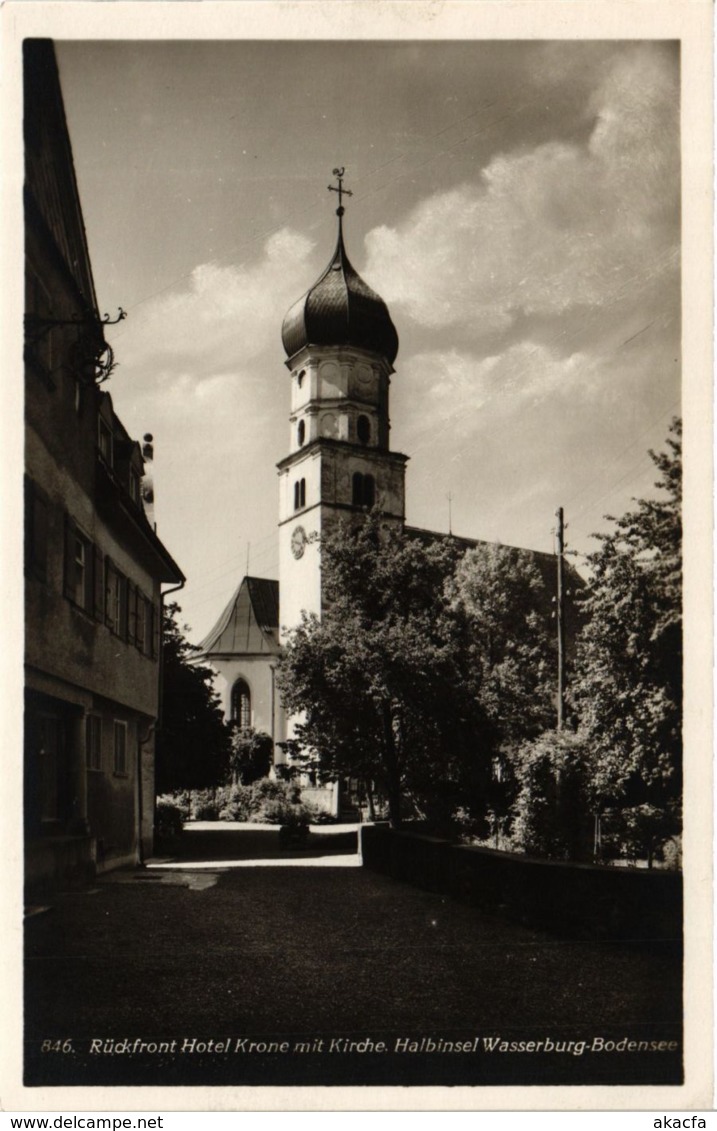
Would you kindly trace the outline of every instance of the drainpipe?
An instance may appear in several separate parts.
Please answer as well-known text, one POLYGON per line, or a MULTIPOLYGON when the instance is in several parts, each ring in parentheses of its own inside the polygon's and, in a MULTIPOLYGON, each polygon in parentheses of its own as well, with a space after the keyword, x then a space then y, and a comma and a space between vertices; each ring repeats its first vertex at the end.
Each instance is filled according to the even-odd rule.
POLYGON ((139 840, 139 864, 144 865, 142 845, 141 826, 143 812, 142 807, 142 786, 141 747, 147 743, 152 736, 162 725, 163 691, 163 625, 164 603, 165 597, 184 588, 186 582, 184 578, 179 584, 165 591, 160 593, 159 615, 160 619, 158 666, 158 690, 157 717, 150 725, 145 738, 140 740, 138 747, 138 760, 137 773, 139 802, 138 815, 140 833, 139 840))
POLYGON ((138 735, 137 752, 137 813, 138 831, 137 864, 143 867, 145 864, 142 833, 143 813, 142 764, 142 749, 151 739, 156 729, 158 719, 154 719, 148 726, 145 736, 138 735))
POLYGON ((180 583, 163 592, 160 592, 160 606, 159 610, 160 620, 159 649, 159 669, 158 673, 159 679, 158 697, 157 724, 158 728, 161 729, 163 720, 163 649, 163 623, 164 601, 167 596, 179 591, 184 588, 186 581, 184 578, 180 583))

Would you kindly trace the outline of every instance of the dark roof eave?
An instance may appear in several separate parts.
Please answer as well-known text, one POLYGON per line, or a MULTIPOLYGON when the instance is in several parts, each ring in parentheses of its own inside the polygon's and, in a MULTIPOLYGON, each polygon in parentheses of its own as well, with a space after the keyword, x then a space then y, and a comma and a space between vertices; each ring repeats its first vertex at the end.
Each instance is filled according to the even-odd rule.
POLYGON ((178 584, 187 582, 185 576, 152 527, 144 514, 135 513, 134 506, 128 506, 123 499, 119 499, 119 504, 125 515, 129 518, 146 541, 158 560, 166 567, 168 576, 163 576, 159 580, 165 582, 170 582, 178 584))

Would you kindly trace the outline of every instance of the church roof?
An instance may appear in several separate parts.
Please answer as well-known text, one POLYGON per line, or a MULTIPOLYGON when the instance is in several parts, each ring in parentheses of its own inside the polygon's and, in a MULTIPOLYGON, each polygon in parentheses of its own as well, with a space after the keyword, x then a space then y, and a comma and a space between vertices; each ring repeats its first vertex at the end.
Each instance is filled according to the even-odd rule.
MULTIPOLYGON (((509 550, 514 550, 530 555, 546 587, 550 592, 554 588, 557 566, 557 559, 555 554, 493 542, 427 530, 406 525, 404 529, 407 536, 426 542, 430 542, 450 538, 466 550, 483 546, 488 547, 500 545, 509 550)), ((584 583, 569 561, 564 561, 564 567, 571 580, 576 579, 576 583, 579 587, 584 583)))
POLYGON ((279 651, 278 631, 279 625, 279 581, 245 576, 222 613, 216 624, 200 644, 201 654, 208 658, 219 655, 275 653, 279 651))
MULTIPOLYGON (((478 547, 488 547, 500 545, 507 549, 529 554, 535 567, 540 574, 544 586, 542 603, 546 616, 554 613, 553 597, 556 591, 557 575, 557 556, 553 553, 534 550, 432 531, 420 528, 405 526, 406 535, 417 540, 427 543, 450 538, 466 550, 478 547)), ((568 601, 566 607, 566 631, 569 645, 572 645, 579 626, 579 617, 574 601, 568 601)), ((565 585, 570 587, 573 592, 581 590, 585 586, 585 582, 570 561, 564 559, 564 573, 565 585)))
POLYGON ((398 352, 398 336, 385 303, 361 278, 350 263, 344 245, 340 215, 337 244, 331 262, 317 281, 289 310, 282 325, 282 341, 287 354, 290 358, 307 345, 351 345, 382 355, 392 364, 398 352))

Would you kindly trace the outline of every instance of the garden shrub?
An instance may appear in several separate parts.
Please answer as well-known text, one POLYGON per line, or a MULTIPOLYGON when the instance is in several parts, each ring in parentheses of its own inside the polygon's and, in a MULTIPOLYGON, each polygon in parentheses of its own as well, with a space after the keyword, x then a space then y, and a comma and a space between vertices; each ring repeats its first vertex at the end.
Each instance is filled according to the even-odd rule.
POLYGON ((194 790, 191 794, 191 819, 196 820, 216 820, 218 817, 219 808, 216 789, 205 789, 203 790, 194 790))
POLYGON ((162 800, 179 812, 183 820, 210 821, 214 820, 279 824, 293 820, 299 815, 302 823, 320 823, 334 820, 333 816, 313 805, 301 803, 301 788, 291 781, 264 778, 247 785, 240 784, 220 786, 215 788, 180 792, 163 796, 162 800))
POLYGON ((158 841, 168 843, 177 839, 182 834, 185 816, 182 809, 171 797, 163 796, 157 799, 155 821, 155 834, 158 841))
POLYGON ((252 818, 256 820, 261 820, 266 823, 291 826, 308 826, 311 821, 311 814, 307 806, 288 801, 283 798, 275 798, 265 802, 262 808, 262 816, 252 818))

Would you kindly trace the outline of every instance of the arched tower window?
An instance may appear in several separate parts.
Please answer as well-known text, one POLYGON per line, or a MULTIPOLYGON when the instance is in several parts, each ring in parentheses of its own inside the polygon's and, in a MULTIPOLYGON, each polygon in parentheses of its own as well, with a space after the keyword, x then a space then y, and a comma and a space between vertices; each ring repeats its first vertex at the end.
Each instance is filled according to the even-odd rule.
POLYGON ((355 505, 362 505, 363 493, 363 476, 361 472, 356 472, 353 474, 352 485, 352 503, 355 505))
POLYGON ((364 475, 363 490, 363 505, 366 507, 373 507, 375 500, 375 483, 374 478, 371 474, 364 475))
POLYGON ((305 423, 304 419, 301 419, 298 424, 297 433, 297 438, 299 447, 303 446, 305 439, 305 423))
POLYGON ((370 419, 365 415, 360 415, 357 420, 357 436, 360 443, 365 445, 369 443, 371 432, 370 419))
POLYGON ((297 510, 303 508, 306 504, 306 484, 305 477, 296 481, 294 485, 294 509, 297 510))
POLYGON ((251 726, 251 697, 248 685, 243 679, 239 679, 235 683, 232 689, 231 698, 231 720, 242 728, 247 728, 251 726))

